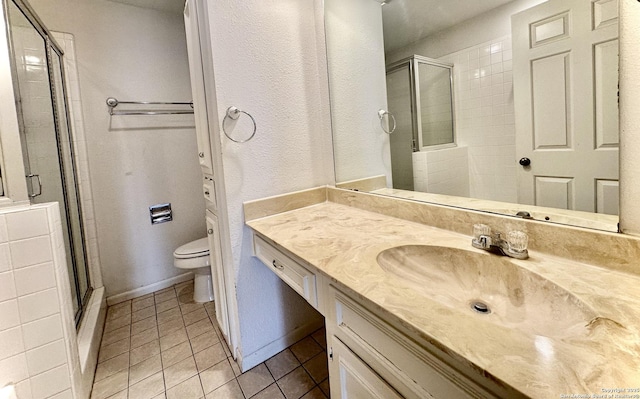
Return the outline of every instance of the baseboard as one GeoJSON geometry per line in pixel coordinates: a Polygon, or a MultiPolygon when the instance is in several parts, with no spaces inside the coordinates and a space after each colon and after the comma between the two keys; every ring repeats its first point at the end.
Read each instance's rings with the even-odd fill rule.
{"type": "Polygon", "coordinates": [[[185,281],[193,280],[194,276],[192,272],[188,272],[183,274],[164,280],[132,290],[111,296],[107,298],[107,304],[110,306],[122,302],[157,291],[185,281]]]}
{"type": "Polygon", "coordinates": [[[324,326],[324,318],[320,318],[299,327],[282,337],[266,345],[252,353],[246,356],[242,356],[242,353],[239,352],[237,361],[242,372],[245,372],[263,362],[324,326]]]}

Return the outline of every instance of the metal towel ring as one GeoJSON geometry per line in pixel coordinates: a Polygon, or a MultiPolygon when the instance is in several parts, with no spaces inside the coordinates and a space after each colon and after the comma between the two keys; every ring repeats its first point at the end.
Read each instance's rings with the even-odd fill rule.
{"type": "Polygon", "coordinates": [[[388,111],[386,111],[382,109],[378,110],[378,114],[380,121],[381,127],[384,132],[388,134],[392,134],[395,130],[397,125],[396,124],[396,120],[393,114],[388,111]],[[388,132],[385,128],[383,121],[384,115],[388,115],[388,119],[392,121],[392,127],[388,132]]]}
{"type": "Polygon", "coordinates": [[[222,123],[222,129],[226,137],[232,141],[238,143],[243,143],[248,141],[252,139],[255,134],[257,129],[257,125],[254,118],[250,114],[245,111],[241,110],[234,106],[228,108],[225,116],[222,123]],[[241,140],[237,140],[233,138],[226,132],[225,125],[226,119],[228,118],[232,120],[237,120],[240,116],[241,113],[247,115],[251,120],[253,124],[253,131],[251,135],[247,139],[241,140]]]}

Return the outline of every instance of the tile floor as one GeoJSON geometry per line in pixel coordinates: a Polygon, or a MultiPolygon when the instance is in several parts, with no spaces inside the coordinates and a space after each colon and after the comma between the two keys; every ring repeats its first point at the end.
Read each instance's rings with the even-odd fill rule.
{"type": "Polygon", "coordinates": [[[193,285],[191,281],[109,307],[98,362],[91,398],[96,399],[198,399],[202,398],[263,399],[321,399],[329,397],[329,390],[325,335],[324,329],[319,330],[245,373],[240,372],[220,334],[215,319],[213,303],[197,304],[192,301],[193,285]]]}

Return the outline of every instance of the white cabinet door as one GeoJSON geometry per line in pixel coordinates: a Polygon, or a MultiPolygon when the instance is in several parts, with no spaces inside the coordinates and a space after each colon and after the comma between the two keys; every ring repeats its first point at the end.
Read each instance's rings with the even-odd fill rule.
{"type": "Polygon", "coordinates": [[[184,11],[184,15],[188,57],[191,83],[196,129],[199,162],[204,174],[214,175],[209,134],[209,125],[207,113],[207,108],[200,42],[200,35],[198,21],[198,2],[195,0],[187,0],[184,11]]]}
{"type": "Polygon", "coordinates": [[[618,206],[618,68],[618,0],[551,0],[512,16],[514,97],[516,126],[516,144],[517,158],[530,158],[530,167],[518,167],[518,202],[556,208],[617,214],[618,206]]]}
{"type": "Polygon", "coordinates": [[[221,331],[227,344],[231,346],[229,338],[229,326],[228,311],[225,284],[224,271],[221,253],[221,245],[218,221],[217,217],[212,212],[206,211],[206,220],[209,246],[210,250],[210,258],[215,302],[216,318],[221,331]]]}
{"type": "Polygon", "coordinates": [[[330,361],[330,373],[331,377],[330,386],[332,398],[345,399],[401,399],[402,397],[377,374],[358,357],[335,336],[332,339],[332,358],[330,361]]]}

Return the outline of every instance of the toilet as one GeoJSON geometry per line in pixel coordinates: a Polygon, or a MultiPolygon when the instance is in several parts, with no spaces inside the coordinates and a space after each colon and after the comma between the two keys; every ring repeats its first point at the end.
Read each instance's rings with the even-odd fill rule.
{"type": "Polygon", "coordinates": [[[178,268],[189,270],[193,272],[195,276],[194,281],[194,301],[200,303],[209,302],[214,300],[210,263],[208,239],[206,237],[188,243],[181,246],[174,251],[174,266],[178,268]]]}

